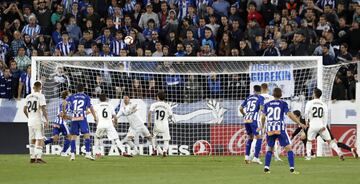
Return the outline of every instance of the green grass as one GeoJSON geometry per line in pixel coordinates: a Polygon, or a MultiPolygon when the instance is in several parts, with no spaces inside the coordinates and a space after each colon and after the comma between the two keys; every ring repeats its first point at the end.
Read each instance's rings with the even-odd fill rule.
{"type": "Polygon", "coordinates": [[[82,157],[78,156],[75,161],[71,162],[67,158],[54,156],[43,156],[48,163],[43,165],[39,164],[30,164],[27,155],[0,155],[0,184],[7,184],[103,184],[168,184],[202,184],[207,183],[221,184],[244,183],[248,184],[257,183],[257,184],[264,183],[269,184],[273,183],[306,184],[335,184],[360,183],[360,161],[349,157],[343,162],[335,157],[331,158],[317,158],[310,161],[304,161],[304,159],[299,157],[296,160],[296,169],[302,173],[299,175],[290,175],[285,157],[285,162],[272,162],[271,169],[271,174],[267,175],[263,174],[263,166],[253,164],[249,165],[244,164],[243,157],[228,156],[226,157],[191,156],[187,157],[137,157],[133,158],[113,157],[106,157],[93,161],[86,160],[82,157]]]}

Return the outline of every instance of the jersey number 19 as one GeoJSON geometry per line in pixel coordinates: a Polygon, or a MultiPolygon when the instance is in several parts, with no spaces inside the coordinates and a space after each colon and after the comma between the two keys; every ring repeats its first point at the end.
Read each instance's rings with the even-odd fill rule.
{"type": "Polygon", "coordinates": [[[160,110],[156,110],[156,118],[158,121],[161,117],[161,120],[164,120],[165,116],[165,111],[161,110],[160,112],[160,110]]]}

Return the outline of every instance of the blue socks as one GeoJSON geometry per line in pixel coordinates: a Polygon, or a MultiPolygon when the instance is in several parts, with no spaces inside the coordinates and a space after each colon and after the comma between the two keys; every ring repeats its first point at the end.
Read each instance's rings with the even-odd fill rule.
{"type": "Polygon", "coordinates": [[[290,169],[294,169],[294,155],[293,151],[288,151],[287,153],[289,165],[290,169]]]}
{"type": "Polygon", "coordinates": [[[44,140],[45,145],[49,144],[53,142],[53,138],[51,138],[47,139],[45,142],[44,140]]]}
{"type": "Polygon", "coordinates": [[[248,139],[246,145],[246,150],[245,155],[249,156],[250,154],[251,146],[253,139],[248,139]]]}
{"type": "Polygon", "coordinates": [[[90,152],[90,139],[85,139],[85,148],[86,152],[90,152]]]}
{"type": "Polygon", "coordinates": [[[262,143],[262,139],[257,139],[257,140],[255,148],[255,153],[254,154],[255,158],[259,158],[259,156],[261,149],[262,143]]]}
{"type": "Polygon", "coordinates": [[[269,168],[270,166],[271,161],[272,157],[272,151],[268,151],[266,152],[265,161],[265,168],[269,168]]]}
{"type": "Polygon", "coordinates": [[[71,153],[75,153],[76,145],[76,141],[75,140],[71,140],[70,142],[71,148],[71,153]]]}
{"type": "Polygon", "coordinates": [[[62,152],[65,153],[68,149],[70,145],[70,140],[66,139],[65,138],[64,145],[62,152]]]}

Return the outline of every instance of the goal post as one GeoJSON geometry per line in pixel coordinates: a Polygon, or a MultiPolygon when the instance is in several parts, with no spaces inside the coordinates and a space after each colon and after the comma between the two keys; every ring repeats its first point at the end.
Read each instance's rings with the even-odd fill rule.
{"type": "MultiPolygon", "coordinates": [[[[175,116],[176,122],[170,125],[172,150],[171,155],[185,155],[189,154],[200,155],[208,154],[215,155],[235,155],[244,154],[245,148],[245,131],[238,108],[244,98],[251,93],[251,86],[265,82],[269,83],[270,88],[279,87],[283,88],[285,98],[289,103],[291,110],[299,110],[303,111],[306,100],[310,99],[312,89],[318,87],[324,91],[325,101],[330,101],[334,74],[339,69],[335,67],[323,67],[322,62],[322,57],[314,56],[292,57],[32,57],[32,83],[39,79],[44,85],[43,91],[47,99],[50,119],[55,119],[61,91],[67,89],[74,93],[75,85],[81,83],[85,84],[86,92],[92,97],[93,103],[97,103],[97,95],[104,92],[111,98],[111,102],[116,109],[121,103],[121,99],[124,94],[129,94],[135,102],[141,105],[140,111],[146,123],[146,110],[154,100],[155,91],[164,90],[167,94],[167,100],[172,106],[175,116]]],[[[120,118],[120,123],[117,129],[121,138],[126,134],[128,126],[125,118],[120,118]]],[[[143,154],[149,154],[149,144],[139,136],[138,145],[143,148],[143,154]]],[[[294,143],[294,148],[297,154],[302,154],[303,147],[301,142],[297,138],[294,143]]],[[[291,132],[296,128],[294,124],[290,124],[291,132]]],[[[91,123],[91,132],[95,130],[95,126],[91,123]]],[[[88,121],[93,122],[90,116],[88,121]]],[[[47,130],[48,135],[51,130],[47,130]]]]}

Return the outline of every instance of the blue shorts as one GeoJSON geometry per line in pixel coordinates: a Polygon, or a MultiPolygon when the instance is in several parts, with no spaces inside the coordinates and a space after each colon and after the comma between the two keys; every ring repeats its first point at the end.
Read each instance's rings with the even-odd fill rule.
{"type": "Polygon", "coordinates": [[[261,131],[257,132],[257,128],[259,127],[257,123],[258,122],[255,122],[251,123],[245,123],[245,128],[248,135],[253,135],[258,136],[256,135],[261,135],[261,131]]]}
{"type": "Polygon", "coordinates": [[[270,147],[274,147],[274,145],[277,138],[281,147],[285,147],[290,144],[291,144],[291,141],[288,135],[285,131],[282,131],[281,134],[277,135],[275,135],[267,136],[267,145],[270,147]]]}
{"type": "Polygon", "coordinates": [[[65,124],[60,124],[60,128],[53,128],[52,136],[53,135],[60,135],[60,134],[64,136],[68,135],[69,133],[70,135],[69,130],[67,124],[63,123],[65,124]]]}
{"type": "Polygon", "coordinates": [[[83,120],[81,121],[72,121],[71,124],[71,130],[70,128],[71,135],[79,135],[79,128],[81,133],[82,134],[86,134],[90,133],[89,128],[89,126],[87,120],[83,120]]]}

